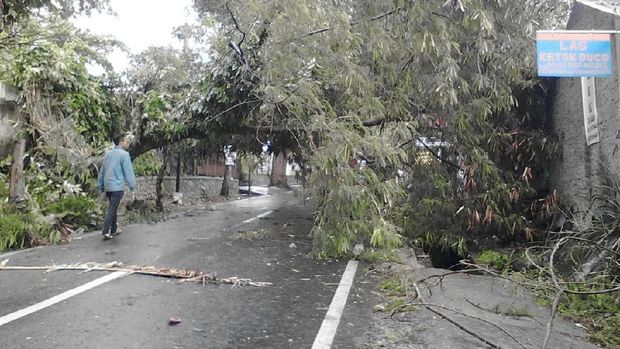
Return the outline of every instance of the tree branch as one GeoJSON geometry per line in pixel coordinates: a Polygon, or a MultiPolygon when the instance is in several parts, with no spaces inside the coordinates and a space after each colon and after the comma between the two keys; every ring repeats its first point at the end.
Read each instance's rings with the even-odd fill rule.
{"type": "MultiPolygon", "coordinates": [[[[484,343],[492,348],[499,349],[503,348],[497,344],[490,341],[480,335],[465,327],[456,321],[452,319],[446,315],[432,308],[432,306],[437,306],[442,308],[446,308],[444,307],[428,303],[423,299],[422,293],[417,284],[418,283],[413,282],[414,287],[418,298],[422,302],[418,304],[423,306],[428,310],[434,313],[449,322],[456,326],[460,329],[465,332],[484,343]]],[[[517,343],[522,344],[518,340],[517,343]]],[[[412,303],[413,306],[417,303],[412,303]]],[[[515,338],[511,336],[513,339],[515,338]]],[[[507,333],[506,331],[503,332],[507,333]]]]}
{"type": "Polygon", "coordinates": [[[240,29],[236,18],[233,13],[229,7],[228,2],[226,2],[225,6],[229,13],[237,30],[238,31],[242,34],[242,38],[239,42],[235,44],[231,39],[229,42],[229,47],[231,47],[239,56],[242,61],[246,67],[248,66],[248,62],[244,55],[243,50],[241,46],[246,37],[246,33],[240,29]]]}
{"type": "MultiPolygon", "coordinates": [[[[393,14],[403,9],[401,8],[396,8],[394,9],[386,12],[376,16],[370,18],[370,21],[375,21],[383,18],[393,14]]],[[[311,36],[333,30],[333,27],[328,27],[326,28],[318,29],[307,33],[306,36],[311,36]]],[[[361,22],[352,21],[351,23],[350,21],[350,26],[354,26],[360,23],[361,22]]]]}

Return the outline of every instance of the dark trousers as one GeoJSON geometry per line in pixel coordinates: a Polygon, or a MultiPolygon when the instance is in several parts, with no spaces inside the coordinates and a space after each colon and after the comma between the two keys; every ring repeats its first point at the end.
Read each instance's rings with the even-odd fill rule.
{"type": "Polygon", "coordinates": [[[104,234],[110,233],[115,234],[118,228],[117,223],[117,212],[122,198],[124,193],[123,191],[113,191],[111,192],[106,192],[106,195],[109,201],[109,205],[102,232],[104,234]]]}

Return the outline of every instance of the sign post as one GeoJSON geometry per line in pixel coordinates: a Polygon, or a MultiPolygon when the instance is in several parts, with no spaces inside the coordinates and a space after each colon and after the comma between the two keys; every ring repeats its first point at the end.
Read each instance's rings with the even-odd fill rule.
{"type": "Polygon", "coordinates": [[[551,77],[612,77],[612,70],[611,33],[567,32],[537,32],[537,54],[538,76],[551,77]]]}
{"type": "Polygon", "coordinates": [[[586,143],[587,147],[600,141],[598,123],[598,115],[596,103],[595,78],[611,77],[613,75],[612,68],[613,54],[612,56],[611,34],[617,32],[611,31],[537,31],[537,60],[538,76],[547,77],[577,77],[581,78],[582,95],[586,143]]]}
{"type": "Polygon", "coordinates": [[[581,77],[582,97],[582,101],[584,117],[584,123],[586,138],[586,142],[588,146],[600,142],[598,122],[598,115],[596,103],[595,79],[591,77],[581,77]]]}

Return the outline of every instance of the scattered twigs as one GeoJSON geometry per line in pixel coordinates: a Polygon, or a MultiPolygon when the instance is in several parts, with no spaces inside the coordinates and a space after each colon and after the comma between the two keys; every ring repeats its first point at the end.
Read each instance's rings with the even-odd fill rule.
{"type": "MultiPolygon", "coordinates": [[[[601,249],[602,249],[619,257],[620,257],[620,252],[614,250],[606,246],[594,241],[588,239],[575,236],[567,236],[564,238],[571,240],[579,241],[584,242],[588,245],[594,245],[601,249]]],[[[620,243],[620,239],[616,240],[616,244],[620,243]]]]}
{"type": "Polygon", "coordinates": [[[202,284],[211,283],[230,284],[234,287],[243,286],[247,286],[264,287],[272,284],[268,282],[255,282],[250,279],[234,277],[224,278],[217,278],[215,273],[211,274],[193,270],[187,270],[171,268],[158,268],[151,266],[130,266],[124,267],[122,263],[117,262],[105,263],[104,264],[91,262],[65,265],[39,266],[7,266],[6,260],[0,263],[0,271],[33,270],[42,270],[49,272],[64,270],[80,270],[84,272],[96,271],[115,272],[123,272],[169,278],[180,279],[182,283],[189,282],[201,282],[202,284]]]}
{"type": "Polygon", "coordinates": [[[601,247],[614,253],[618,253],[603,246],[593,241],[568,235],[561,238],[555,243],[549,258],[549,262],[548,273],[556,290],[556,294],[553,301],[550,318],[547,324],[547,328],[545,337],[542,348],[546,349],[547,347],[553,324],[554,319],[556,315],[559,304],[563,295],[567,293],[571,294],[588,295],[612,293],[620,290],[620,286],[618,286],[602,290],[584,291],[576,291],[566,288],[558,277],[555,270],[555,257],[560,248],[570,240],[576,240],[601,247]]]}
{"type": "Polygon", "coordinates": [[[443,278],[450,275],[459,274],[463,274],[467,275],[482,272],[510,282],[532,291],[533,287],[532,286],[518,281],[506,276],[500,274],[480,265],[468,262],[463,260],[464,261],[459,261],[461,265],[470,268],[468,269],[460,270],[448,272],[443,274],[436,274],[428,276],[425,278],[418,281],[421,283],[426,283],[431,279],[438,278],[443,290],[443,278]]]}
{"type": "MultiPolygon", "coordinates": [[[[582,236],[578,236],[573,232],[560,235],[552,243],[545,246],[533,246],[525,249],[525,256],[531,265],[537,269],[543,279],[537,283],[518,280],[513,277],[499,273],[483,266],[463,261],[460,264],[468,269],[428,276],[418,281],[430,287],[439,285],[443,288],[444,278],[451,275],[460,274],[468,274],[480,272],[503,279],[543,296],[548,296],[548,290],[552,290],[550,315],[545,324],[541,323],[545,328],[545,336],[540,348],[546,349],[549,345],[555,319],[558,313],[560,304],[564,296],[568,294],[583,295],[608,294],[620,291],[620,285],[616,276],[608,273],[620,264],[618,247],[620,243],[620,239],[616,237],[606,242],[601,239],[592,240],[582,236]],[[556,262],[562,260],[567,264],[571,259],[561,259],[560,255],[572,252],[576,247],[581,254],[599,254],[603,252],[607,255],[595,261],[605,264],[599,267],[595,279],[570,281],[563,280],[556,262]],[[542,250],[540,256],[534,255],[533,250],[542,250]],[[436,284],[428,283],[434,279],[438,280],[436,284]],[[539,257],[544,255],[543,262],[539,257]],[[602,279],[608,282],[598,282],[602,279]]],[[[398,311],[408,306],[418,305],[423,306],[439,316],[454,324],[461,329],[491,346],[497,347],[493,342],[489,344],[487,340],[458,324],[436,310],[428,307],[445,309],[463,315],[451,309],[429,303],[424,302],[423,298],[419,297],[420,301],[406,304],[396,309],[398,311]]],[[[421,296],[418,286],[414,284],[417,294],[421,296]]],[[[473,306],[484,309],[469,301],[473,306]]]]}
{"type": "Polygon", "coordinates": [[[534,317],[528,314],[526,315],[516,314],[506,311],[501,311],[498,306],[496,309],[491,308],[491,309],[486,308],[480,305],[473,302],[467,298],[465,298],[465,301],[476,308],[484,311],[496,314],[513,317],[520,317],[518,318],[526,317],[538,322],[534,317]]]}
{"type": "Polygon", "coordinates": [[[498,349],[502,349],[503,347],[485,338],[471,330],[467,328],[451,318],[439,311],[432,308],[435,307],[445,309],[463,316],[476,319],[493,325],[498,328],[503,332],[507,334],[514,340],[524,348],[526,348],[520,342],[506,331],[500,327],[485,320],[475,317],[464,314],[453,309],[430,303],[426,302],[419,287],[416,282],[413,282],[413,286],[415,289],[418,298],[421,302],[414,302],[408,305],[419,305],[423,306],[428,310],[437,315],[456,326],[460,329],[465,332],[484,343],[492,348],[498,349]]]}
{"type": "Polygon", "coordinates": [[[558,291],[556,295],[552,304],[552,306],[550,318],[546,326],[546,332],[542,347],[542,349],[546,349],[549,341],[553,324],[554,319],[557,313],[557,309],[562,296],[563,296],[563,292],[562,291],[558,291]]]}
{"type": "Polygon", "coordinates": [[[498,325],[489,321],[475,316],[469,315],[451,308],[446,307],[441,305],[430,303],[414,303],[417,305],[422,305],[426,307],[428,306],[438,308],[444,309],[454,313],[462,316],[480,321],[498,329],[500,331],[505,334],[517,343],[524,348],[528,348],[505,329],[498,325]]]}
{"type": "Polygon", "coordinates": [[[447,272],[443,274],[436,274],[430,275],[418,281],[420,283],[427,284],[429,280],[434,279],[438,279],[438,283],[435,285],[439,285],[441,290],[443,290],[443,279],[447,276],[453,275],[456,274],[469,274],[478,270],[456,270],[458,271],[453,271],[447,272]]]}
{"type": "MultiPolygon", "coordinates": [[[[469,315],[455,309],[450,308],[440,305],[432,303],[413,302],[411,303],[404,304],[394,309],[391,314],[391,318],[397,312],[408,306],[412,306],[416,305],[423,306],[434,313],[438,315],[457,326],[461,329],[471,335],[470,330],[469,330],[455,323],[455,320],[446,318],[445,314],[441,314],[428,308],[429,307],[433,307],[447,310],[454,313],[462,316],[468,318],[474,319],[483,322],[496,328],[509,337],[517,343],[524,348],[528,348],[511,334],[507,331],[498,325],[489,321],[475,316],[469,315]]],[[[472,303],[468,301],[471,304],[481,309],[487,310],[483,308],[472,303]]],[[[476,335],[474,336],[479,339],[481,339],[476,335]]],[[[483,342],[487,340],[484,338],[483,342]]],[[[492,346],[492,344],[486,343],[492,346]]]]}

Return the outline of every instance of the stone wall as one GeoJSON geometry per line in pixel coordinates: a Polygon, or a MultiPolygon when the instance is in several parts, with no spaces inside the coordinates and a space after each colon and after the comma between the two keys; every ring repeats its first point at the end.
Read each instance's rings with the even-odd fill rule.
{"type": "MultiPolygon", "coordinates": [[[[559,78],[554,81],[555,86],[552,90],[552,119],[551,124],[554,132],[558,135],[561,147],[560,156],[550,172],[552,188],[557,189],[563,203],[567,204],[574,210],[580,211],[586,208],[588,195],[593,193],[601,183],[601,176],[606,166],[615,177],[620,173],[620,126],[618,66],[619,62],[618,57],[620,36],[612,35],[614,58],[613,66],[614,74],[611,78],[596,78],[595,83],[599,125],[600,142],[590,146],[586,145],[580,78],[559,78]]],[[[620,29],[620,18],[594,9],[577,2],[569,19],[568,30],[613,30],[620,29]]]]}
{"type": "MultiPolygon", "coordinates": [[[[253,186],[269,186],[270,184],[270,176],[266,174],[257,174],[253,173],[250,178],[252,187],[253,186]]],[[[297,177],[295,176],[287,176],[287,183],[290,185],[298,184],[300,183],[297,177]]],[[[241,185],[247,186],[248,184],[249,183],[245,180],[241,180],[241,185]]]]}
{"type": "MultiPolygon", "coordinates": [[[[183,193],[183,198],[190,201],[207,198],[217,197],[220,194],[223,178],[213,177],[195,176],[197,177],[181,177],[180,192],[183,193]]],[[[156,187],[157,177],[153,176],[141,177],[137,178],[137,182],[136,199],[149,200],[154,200],[156,197],[156,187]]],[[[171,197],[175,191],[176,183],[176,177],[167,175],[164,179],[164,197],[171,197]]],[[[239,188],[239,184],[236,179],[231,180],[230,195],[237,195],[239,188]]]]}

